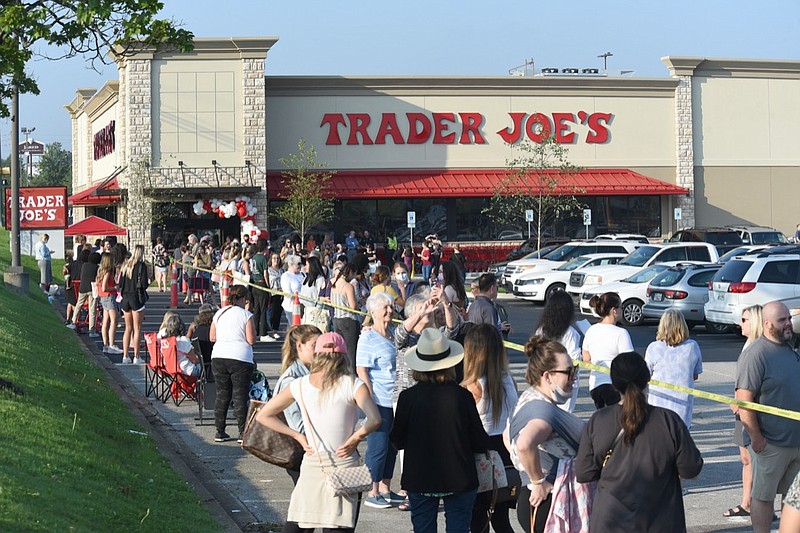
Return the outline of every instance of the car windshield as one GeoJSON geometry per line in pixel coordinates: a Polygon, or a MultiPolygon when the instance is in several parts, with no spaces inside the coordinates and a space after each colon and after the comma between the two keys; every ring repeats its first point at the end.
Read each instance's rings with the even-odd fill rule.
{"type": "Polygon", "coordinates": [[[535,259],[543,257],[558,247],[558,245],[551,245],[532,252],[524,256],[523,259],[535,259]]]}
{"type": "Polygon", "coordinates": [[[624,258],[618,263],[621,265],[642,267],[651,257],[657,253],[660,248],[653,246],[641,246],[624,258]]]}
{"type": "Polygon", "coordinates": [[[578,247],[578,244],[567,243],[554,250],[542,258],[549,260],[554,261],[567,260],[567,255],[578,247]]]}
{"type": "Polygon", "coordinates": [[[780,232],[774,231],[776,232],[759,232],[751,233],[752,244],[771,244],[775,243],[784,244],[788,244],[788,241],[784,235],[780,232]]]}
{"type": "Polygon", "coordinates": [[[590,258],[583,256],[573,258],[566,263],[556,268],[555,270],[564,271],[572,271],[577,269],[583,266],[590,261],[590,258]]]}
{"type": "Polygon", "coordinates": [[[706,242],[716,245],[741,245],[743,242],[739,234],[733,230],[729,232],[710,232],[706,233],[706,242]]]}
{"type": "Polygon", "coordinates": [[[718,262],[721,263],[726,263],[734,257],[738,255],[742,255],[750,252],[750,248],[745,246],[741,246],[743,247],[738,247],[733,249],[721,256],[718,262]]]}
{"type": "Polygon", "coordinates": [[[677,284],[685,275],[686,271],[683,269],[677,268],[679,269],[668,269],[655,276],[650,283],[651,287],[668,287],[677,284]]]}
{"type": "Polygon", "coordinates": [[[658,274],[669,268],[665,265],[661,264],[653,265],[645,269],[630,276],[622,281],[627,283],[631,283],[635,284],[648,282],[654,278],[658,274]]]}

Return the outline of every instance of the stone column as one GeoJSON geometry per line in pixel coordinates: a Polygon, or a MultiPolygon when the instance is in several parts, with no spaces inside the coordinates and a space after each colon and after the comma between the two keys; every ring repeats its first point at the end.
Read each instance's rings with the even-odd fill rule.
{"type": "Polygon", "coordinates": [[[251,195],[252,202],[258,210],[256,214],[256,226],[262,229],[267,229],[268,214],[267,209],[266,158],[266,117],[265,113],[266,105],[265,82],[265,58],[263,52],[252,55],[247,53],[242,60],[243,120],[244,159],[251,162],[250,170],[255,185],[260,187],[260,191],[251,195]]]}
{"type": "Polygon", "coordinates": [[[692,76],[685,75],[677,76],[679,83],[676,89],[675,102],[677,176],[677,185],[689,189],[689,194],[677,197],[677,207],[681,207],[681,219],[677,225],[677,229],[695,227],[695,189],[693,143],[692,92],[692,76]]]}

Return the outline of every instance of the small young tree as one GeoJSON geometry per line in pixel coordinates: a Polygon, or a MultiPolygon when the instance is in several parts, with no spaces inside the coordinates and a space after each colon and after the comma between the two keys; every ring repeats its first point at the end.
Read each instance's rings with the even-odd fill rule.
{"type": "Polygon", "coordinates": [[[287,191],[285,203],[276,210],[276,214],[304,238],[307,230],[312,228],[316,225],[331,220],[334,214],[334,200],[325,195],[326,183],[334,176],[335,172],[321,170],[327,167],[327,163],[317,161],[317,155],[313,145],[307,145],[301,138],[298,143],[298,152],[278,160],[289,170],[282,171],[282,183],[287,191]]]}
{"type": "Polygon", "coordinates": [[[518,226],[524,219],[526,209],[533,211],[533,227],[537,242],[537,249],[541,248],[542,236],[543,232],[562,219],[576,214],[584,206],[576,196],[585,191],[571,184],[571,177],[581,169],[568,161],[568,148],[556,142],[552,135],[537,143],[525,141],[514,147],[520,152],[517,157],[506,161],[509,168],[509,174],[497,184],[493,195],[483,213],[497,223],[518,226]]]}

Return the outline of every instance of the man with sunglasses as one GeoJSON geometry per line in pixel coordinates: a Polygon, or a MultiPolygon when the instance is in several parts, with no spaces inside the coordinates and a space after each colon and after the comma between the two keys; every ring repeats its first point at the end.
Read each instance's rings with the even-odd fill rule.
{"type": "MultiPolygon", "coordinates": [[[[795,390],[800,378],[800,358],[790,345],[793,336],[790,311],[782,302],[774,301],[763,306],[762,314],[764,334],[744,350],[737,365],[736,385],[736,399],[800,412],[800,397],[795,390]]],[[[752,527],[755,533],[766,533],[770,531],[775,496],[779,491],[783,496],[800,470],[800,421],[740,408],[739,416],[751,439],[750,452],[753,471],[753,482],[751,512],[752,527]]]]}

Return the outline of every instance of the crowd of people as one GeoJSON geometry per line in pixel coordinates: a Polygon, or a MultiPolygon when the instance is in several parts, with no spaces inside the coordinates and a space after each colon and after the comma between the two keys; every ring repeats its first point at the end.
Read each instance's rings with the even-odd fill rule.
{"type": "MultiPolygon", "coordinates": [[[[281,374],[273,397],[259,413],[258,422],[296,439],[307,452],[298,471],[286,471],[295,484],[284,531],[355,530],[361,503],[372,508],[409,510],[414,532],[436,531],[437,510],[443,502],[448,531],[511,532],[511,508],[524,531],[686,531],[682,481],[698,476],[704,462],[690,434],[693,406],[692,395],[649,384],[651,379],[691,388],[703,370],[702,356],[681,313],[669,311],[661,318],[655,338],[642,355],[634,351],[629,333],[618,325],[621,302],[617,293],[594,296],[590,303],[600,320],[582,334],[576,326],[571,297],[559,292],[549,299],[524,351],[528,359],[524,388],[511,377],[503,338],[511,329],[498,300],[498,280],[492,273],[479,276],[466,292],[461,261],[435,258],[435,239],[422,245],[423,280],[413,282],[404,251],[395,242],[393,263],[379,265],[367,231],[362,244],[353,231],[341,247],[326,240],[305,249],[289,239],[276,251],[264,239],[252,244],[231,240],[216,251],[209,241],[191,235],[176,251],[186,285],[206,270],[209,298],[188,330],[205,328],[217,393],[215,410],[216,442],[228,441],[227,412],[232,404],[240,436],[245,429],[255,342],[277,342],[286,317],[281,374]],[[479,492],[475,457],[496,451],[504,466],[518,471],[522,483],[515,500],[495,501],[492,492],[479,492]],[[364,439],[372,487],[364,494],[332,496],[325,487],[326,471],[360,464],[357,446],[364,439]],[[590,372],[588,390],[596,411],[587,421],[575,415],[581,360],[609,370],[590,372]],[[294,304],[289,298],[259,288],[300,295],[305,314],[314,309],[314,321],[291,327],[294,304]],[[227,275],[231,282],[227,305],[214,311],[216,285],[227,275]],[[402,473],[393,481],[397,463],[402,473]]],[[[138,347],[150,279],[142,245],[128,252],[124,245],[105,241],[95,250],[85,244],[66,268],[78,287],[72,309],[74,322],[84,302],[100,301],[104,312],[100,333],[106,353],[123,353],[123,362],[142,363],[138,347]],[[122,350],[115,346],[116,313],[125,315],[122,350]]],[[[797,422],[734,406],[737,444],[741,447],[743,493],[741,503],[725,512],[726,516],[750,516],[756,533],[769,531],[775,494],[785,494],[784,519],[800,521],[800,427],[797,422]]],[[[737,367],[736,398],[800,412],[800,400],[790,387],[800,376],[800,357],[792,341],[791,317],[785,305],[776,302],[746,310],[741,321],[748,340],[737,367]]],[[[194,373],[202,359],[185,345],[181,352],[187,369],[194,373]]],[[[183,336],[183,324],[164,318],[164,335],[183,336]]],[[[159,241],[149,256],[154,267],[169,256],[159,241]]]]}

